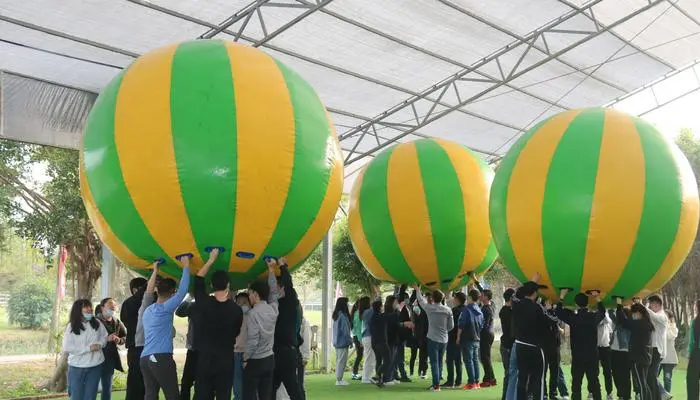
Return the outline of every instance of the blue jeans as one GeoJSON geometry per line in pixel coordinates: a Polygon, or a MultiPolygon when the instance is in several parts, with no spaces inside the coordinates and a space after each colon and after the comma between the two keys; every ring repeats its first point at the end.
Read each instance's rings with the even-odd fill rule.
{"type": "Polygon", "coordinates": [[[114,368],[112,365],[108,365],[105,361],[102,366],[101,371],[101,375],[100,379],[101,385],[101,400],[111,400],[112,383],[113,383],[114,368]]]}
{"type": "Polygon", "coordinates": [[[565,397],[569,396],[568,395],[568,390],[566,386],[566,382],[563,370],[562,370],[561,366],[559,366],[558,371],[558,381],[557,385],[560,396],[565,397]]]}
{"type": "Polygon", "coordinates": [[[517,384],[518,378],[517,357],[517,353],[516,349],[518,345],[517,343],[513,343],[510,353],[509,367],[508,376],[507,388],[506,393],[506,400],[516,400],[517,396],[517,384]]]}
{"type": "Polygon", "coordinates": [[[479,365],[479,349],[480,343],[477,341],[468,341],[461,344],[461,348],[463,359],[467,373],[468,379],[468,384],[474,384],[479,383],[480,374],[479,365]]]}
{"type": "Polygon", "coordinates": [[[446,343],[439,343],[434,341],[430,339],[427,339],[428,343],[428,354],[431,368],[432,380],[432,386],[435,387],[440,385],[440,381],[442,374],[443,360],[446,347],[446,343]]]}
{"type": "Polygon", "coordinates": [[[661,371],[663,374],[663,390],[667,393],[671,393],[673,371],[676,365],[670,364],[661,364],[661,371]]]}
{"type": "Polygon", "coordinates": [[[101,378],[102,366],[101,364],[97,366],[86,368],[82,368],[69,366],[68,377],[68,384],[70,395],[70,400],[95,400],[97,396],[99,382],[101,378]]]}
{"type": "Polygon", "coordinates": [[[234,367],[233,386],[234,400],[243,400],[243,352],[235,352],[234,355],[234,367]]]}

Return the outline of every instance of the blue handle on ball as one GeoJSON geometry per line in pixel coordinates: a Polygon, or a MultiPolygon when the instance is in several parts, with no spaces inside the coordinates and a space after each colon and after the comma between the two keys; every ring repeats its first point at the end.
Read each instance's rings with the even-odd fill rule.
{"type": "Polygon", "coordinates": [[[266,255],[262,258],[266,261],[264,262],[268,262],[269,260],[273,260],[278,261],[278,258],[273,256],[267,255],[266,255]]]}
{"type": "Polygon", "coordinates": [[[245,259],[251,259],[255,258],[255,255],[256,254],[247,252],[240,251],[236,253],[236,257],[242,258],[245,259]]]}
{"type": "Polygon", "coordinates": [[[205,252],[209,253],[215,249],[218,249],[220,253],[221,253],[225,252],[225,248],[220,246],[207,246],[209,247],[205,247],[205,252]]]}
{"type": "Polygon", "coordinates": [[[181,261],[181,258],[185,257],[189,257],[191,259],[195,256],[191,253],[185,253],[183,254],[177,255],[175,258],[179,261],[181,261]]]}
{"type": "Polygon", "coordinates": [[[155,264],[156,262],[158,266],[165,264],[166,261],[165,258],[161,258],[163,257],[159,258],[158,258],[154,260],[155,264]]]}

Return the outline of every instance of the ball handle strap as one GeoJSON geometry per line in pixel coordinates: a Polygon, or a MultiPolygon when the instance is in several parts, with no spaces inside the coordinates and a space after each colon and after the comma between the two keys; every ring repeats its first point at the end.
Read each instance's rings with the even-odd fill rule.
{"type": "Polygon", "coordinates": [[[585,292],[587,295],[591,295],[595,292],[599,293],[600,295],[602,292],[602,291],[598,289],[590,289],[592,290],[588,290],[585,292]]]}
{"type": "Polygon", "coordinates": [[[566,290],[570,293],[572,293],[574,290],[574,288],[570,287],[560,287],[559,290],[560,293],[562,290],[566,290]]]}
{"type": "Polygon", "coordinates": [[[225,248],[221,246],[208,246],[206,247],[205,248],[205,252],[209,253],[213,251],[214,249],[218,249],[220,254],[225,252],[225,248]]]}
{"type": "Polygon", "coordinates": [[[255,254],[250,252],[240,251],[239,251],[235,253],[236,257],[244,259],[251,259],[255,258],[255,254]]]}
{"type": "Polygon", "coordinates": [[[185,253],[175,256],[176,260],[181,261],[181,259],[185,257],[190,257],[188,258],[192,259],[194,258],[194,254],[190,253],[185,253]]]}
{"type": "Polygon", "coordinates": [[[161,257],[154,260],[154,263],[157,263],[158,266],[160,266],[166,263],[166,261],[164,257],[161,257]]]}

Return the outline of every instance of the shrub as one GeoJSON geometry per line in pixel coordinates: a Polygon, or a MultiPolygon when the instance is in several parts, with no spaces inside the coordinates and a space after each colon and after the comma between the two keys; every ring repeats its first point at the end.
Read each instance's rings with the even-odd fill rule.
{"type": "Polygon", "coordinates": [[[17,325],[22,328],[38,329],[45,326],[50,322],[52,314],[53,296],[53,290],[49,289],[45,284],[30,281],[21,284],[11,291],[10,298],[7,305],[10,324],[17,325]]]}

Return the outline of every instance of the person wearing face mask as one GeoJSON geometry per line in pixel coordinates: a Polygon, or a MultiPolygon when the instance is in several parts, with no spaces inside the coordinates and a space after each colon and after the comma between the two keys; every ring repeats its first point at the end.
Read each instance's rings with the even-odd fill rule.
{"type": "Polygon", "coordinates": [[[363,325],[361,317],[362,310],[369,308],[370,300],[368,296],[364,296],[357,300],[353,306],[351,312],[353,342],[355,349],[356,357],[353,366],[353,370],[352,380],[362,380],[362,375],[359,374],[359,368],[363,358],[364,350],[362,343],[362,337],[363,325]]]}
{"type": "Polygon", "coordinates": [[[107,343],[103,350],[105,358],[105,361],[102,366],[101,379],[101,400],[111,400],[112,381],[115,370],[124,372],[120,356],[118,350],[118,346],[125,344],[126,333],[126,329],[119,319],[115,317],[117,304],[115,300],[111,298],[106,298],[101,301],[99,306],[101,311],[97,317],[104,326],[108,334],[107,343]]]}
{"type": "Polygon", "coordinates": [[[73,303],[70,315],[70,321],[64,332],[62,347],[62,351],[68,354],[68,383],[70,400],[96,400],[98,387],[102,371],[102,365],[105,359],[102,349],[107,343],[108,334],[103,324],[93,317],[93,308],[91,302],[87,299],[79,299],[73,303]]]}
{"type": "Polygon", "coordinates": [[[248,293],[244,292],[240,292],[234,297],[243,314],[243,318],[240,333],[236,339],[234,353],[234,375],[233,387],[234,399],[238,400],[243,398],[243,357],[246,343],[248,316],[250,309],[250,302],[248,293]]]}
{"type": "Polygon", "coordinates": [[[127,375],[125,400],[142,400],[144,396],[144,385],[142,375],[140,368],[140,356],[144,345],[136,346],[135,339],[137,331],[139,310],[142,304],[147,284],[147,279],[140,277],[131,280],[129,285],[131,296],[122,303],[120,314],[120,319],[125,325],[127,332],[126,341],[125,345],[127,349],[127,364],[128,370],[127,375]]]}
{"type": "Polygon", "coordinates": [[[352,342],[351,335],[351,324],[349,314],[347,297],[341,297],[336,300],[335,308],[332,315],[333,323],[333,345],[336,350],[336,386],[347,386],[348,382],[342,379],[347,362],[349,349],[352,342]]]}
{"type": "MultiPolygon", "coordinates": [[[[410,303],[412,306],[412,321],[414,325],[413,334],[413,340],[414,346],[411,350],[410,365],[410,374],[413,375],[416,358],[418,358],[418,374],[420,379],[423,380],[427,378],[428,364],[427,338],[428,326],[428,322],[427,315],[420,305],[417,301],[416,290],[411,294],[410,303]]],[[[428,302],[432,301],[427,293],[428,302]]]]}
{"type": "Polygon", "coordinates": [[[655,328],[649,315],[649,311],[639,302],[639,299],[635,299],[630,309],[629,316],[624,310],[622,303],[622,298],[617,297],[617,303],[616,322],[630,331],[629,344],[629,356],[631,363],[632,375],[632,379],[636,382],[635,386],[639,388],[640,400],[651,400],[653,399],[648,377],[648,372],[652,362],[652,334],[655,328]]]}
{"type": "MultiPolygon", "coordinates": [[[[395,376],[397,376],[400,382],[407,383],[411,382],[411,380],[408,376],[405,365],[405,350],[407,342],[411,340],[412,334],[412,329],[402,326],[399,331],[399,340],[397,345],[396,358],[396,367],[395,376]]],[[[399,322],[403,324],[412,320],[407,305],[409,296],[405,291],[405,287],[403,287],[397,298],[397,311],[399,315],[399,322]]]]}
{"type": "Polygon", "coordinates": [[[194,298],[188,294],[184,301],[178,307],[175,312],[176,316],[188,319],[188,329],[186,337],[186,344],[187,352],[181,378],[180,391],[180,400],[190,400],[190,395],[196,378],[197,353],[194,345],[195,325],[192,316],[194,314],[195,306],[194,298]]]}

